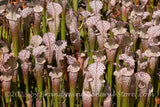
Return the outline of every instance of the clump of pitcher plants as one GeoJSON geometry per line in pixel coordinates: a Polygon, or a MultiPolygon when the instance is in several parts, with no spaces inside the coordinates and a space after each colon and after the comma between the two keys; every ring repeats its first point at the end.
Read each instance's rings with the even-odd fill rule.
{"type": "Polygon", "coordinates": [[[25,0],[1,0],[0,3],[0,97],[0,106],[5,107],[30,107],[34,106],[39,107],[101,107],[160,107],[160,6],[159,8],[160,2],[157,0],[25,0]]]}

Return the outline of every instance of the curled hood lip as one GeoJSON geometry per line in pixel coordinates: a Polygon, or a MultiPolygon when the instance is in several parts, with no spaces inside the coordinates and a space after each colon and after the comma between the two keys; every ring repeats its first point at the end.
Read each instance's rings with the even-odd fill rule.
{"type": "Polygon", "coordinates": [[[33,9],[33,10],[35,13],[39,13],[43,11],[43,7],[38,4],[39,5],[36,5],[33,9]]]}
{"type": "Polygon", "coordinates": [[[1,81],[7,81],[5,82],[10,81],[11,81],[12,77],[12,76],[1,75],[0,78],[1,81]]]}
{"type": "Polygon", "coordinates": [[[67,69],[68,72],[79,73],[77,72],[81,69],[80,68],[78,64],[71,64],[73,65],[69,65],[67,69]]]}
{"type": "Polygon", "coordinates": [[[117,49],[119,45],[118,44],[116,40],[117,39],[112,38],[108,38],[110,39],[107,39],[104,45],[105,48],[110,50],[115,49],[117,49]]]}

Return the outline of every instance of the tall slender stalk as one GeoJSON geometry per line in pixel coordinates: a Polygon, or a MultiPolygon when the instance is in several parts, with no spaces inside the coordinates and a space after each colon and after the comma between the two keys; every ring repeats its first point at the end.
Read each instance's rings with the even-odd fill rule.
{"type": "Polygon", "coordinates": [[[29,87],[28,82],[28,78],[24,78],[24,82],[25,86],[26,94],[29,94],[29,87]]]}
{"type": "MultiPolygon", "coordinates": [[[[72,80],[71,78],[73,77],[70,77],[70,81],[69,80],[70,86],[70,107],[74,107],[75,103],[75,97],[76,85],[76,81],[78,80],[72,80]]],[[[77,73],[75,74],[70,74],[70,76],[75,75],[79,76],[78,75],[77,73]]]]}
{"type": "Polygon", "coordinates": [[[65,12],[64,9],[61,15],[62,16],[61,25],[61,40],[65,40],[65,19],[66,21],[65,16],[65,12]]]}
{"type": "Polygon", "coordinates": [[[154,0],[149,0],[151,8],[153,9],[154,4],[154,0]]]}
{"type": "Polygon", "coordinates": [[[40,95],[39,94],[39,99],[42,100],[42,96],[43,86],[43,79],[41,74],[40,76],[38,72],[37,79],[37,84],[38,92],[40,95]]]}
{"type": "MultiPolygon", "coordinates": [[[[158,85],[157,94],[157,98],[159,98],[160,96],[160,80],[158,80],[158,85]]],[[[158,105],[156,106],[154,107],[158,107],[158,105]]],[[[160,106],[160,105],[159,105],[159,106],[160,106]]]]}
{"type": "Polygon", "coordinates": [[[121,94],[122,90],[122,77],[119,71],[115,71],[114,74],[115,77],[116,75],[116,91],[117,103],[117,107],[121,107],[121,98],[122,92],[121,94]]]}
{"type": "Polygon", "coordinates": [[[91,7],[89,6],[89,2],[93,1],[91,0],[87,0],[87,9],[90,13],[91,11],[91,7]]]}
{"type": "Polygon", "coordinates": [[[56,3],[58,3],[58,0],[55,0],[56,3]]]}
{"type": "Polygon", "coordinates": [[[144,101],[146,100],[145,97],[140,97],[138,104],[138,107],[145,107],[146,102],[144,101]]]}
{"type": "Polygon", "coordinates": [[[139,5],[139,0],[134,0],[134,4],[137,5],[139,5]]]}
{"type": "Polygon", "coordinates": [[[78,13],[78,0],[73,0],[73,8],[76,13],[78,13]]]}
{"type": "MultiPolygon", "coordinates": [[[[48,76],[48,86],[46,88],[48,94],[49,94],[51,92],[50,89],[51,85],[50,87],[50,78],[48,76]]],[[[47,96],[47,107],[50,107],[51,106],[50,99],[49,95],[48,95],[47,96]]]]}
{"type": "Polygon", "coordinates": [[[46,101],[44,97],[43,98],[43,107],[46,107],[46,101]]]}
{"type": "Polygon", "coordinates": [[[106,12],[108,7],[107,4],[107,2],[105,1],[103,1],[103,6],[104,4],[103,8],[103,12],[106,12]]]}
{"type": "Polygon", "coordinates": [[[3,40],[7,40],[6,31],[6,21],[4,19],[2,26],[3,26],[2,30],[2,34],[3,40]]]}
{"type": "Polygon", "coordinates": [[[44,35],[47,31],[46,30],[46,0],[43,1],[43,5],[42,18],[42,31],[44,35]]]}
{"type": "Polygon", "coordinates": [[[93,107],[98,107],[99,105],[99,96],[93,96],[93,107]]]}
{"type": "Polygon", "coordinates": [[[66,28],[65,30],[66,20],[66,6],[67,4],[65,0],[62,0],[62,10],[63,10],[61,14],[61,40],[65,40],[65,36],[66,30],[65,32],[66,28]]]}
{"type": "Polygon", "coordinates": [[[113,65],[114,67],[113,62],[107,62],[107,66],[108,78],[107,77],[108,83],[110,84],[111,90],[112,88],[112,81],[113,69],[113,65]]]}

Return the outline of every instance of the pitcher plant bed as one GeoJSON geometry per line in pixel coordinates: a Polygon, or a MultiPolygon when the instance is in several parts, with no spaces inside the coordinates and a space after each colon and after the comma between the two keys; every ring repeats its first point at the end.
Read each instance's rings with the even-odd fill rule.
{"type": "Polygon", "coordinates": [[[157,0],[0,0],[0,97],[0,106],[3,107],[83,107],[160,107],[160,2],[157,0]]]}

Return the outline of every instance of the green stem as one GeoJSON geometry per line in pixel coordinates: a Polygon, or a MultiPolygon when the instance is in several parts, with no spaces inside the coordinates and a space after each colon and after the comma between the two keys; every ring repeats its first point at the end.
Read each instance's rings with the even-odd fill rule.
{"type": "Polygon", "coordinates": [[[150,5],[153,10],[154,4],[154,0],[150,0],[149,3],[150,1],[150,5]]]}
{"type": "Polygon", "coordinates": [[[8,92],[4,92],[5,102],[9,104],[10,102],[10,91],[6,91],[8,92]]]}
{"type": "MultiPolygon", "coordinates": [[[[65,78],[65,76],[64,71],[61,72],[63,72],[63,76],[61,76],[60,90],[61,90],[68,93],[69,91],[65,89],[70,89],[65,87],[68,87],[68,83],[67,85],[64,78],[65,78]]],[[[61,98],[59,99],[63,99],[64,101],[63,105],[65,106],[63,107],[66,107],[66,105],[69,105],[68,100],[69,102],[68,97],[67,99],[64,95],[59,97],[61,98]]]]}
{"type": "MultiPolygon", "coordinates": [[[[78,73],[78,93],[81,95],[82,94],[83,86],[83,73],[81,69],[78,73]]],[[[81,102],[82,98],[81,100],[81,96],[78,95],[79,96],[75,96],[78,98],[77,102],[80,102],[81,102]]],[[[77,103],[77,104],[78,104],[79,103],[77,103]]]]}
{"type": "Polygon", "coordinates": [[[46,107],[46,102],[44,96],[43,99],[43,107],[46,107]]]}
{"type": "Polygon", "coordinates": [[[59,107],[59,101],[58,92],[54,92],[54,100],[55,104],[54,102],[54,107],[59,107]]]}
{"type": "Polygon", "coordinates": [[[40,95],[39,94],[39,99],[42,100],[42,96],[43,86],[43,79],[41,75],[38,75],[37,78],[37,82],[38,92],[40,95]]]}
{"type": "Polygon", "coordinates": [[[135,54],[136,50],[136,43],[134,43],[132,47],[132,50],[135,54]]]}
{"type": "MultiPolygon", "coordinates": [[[[158,84],[157,95],[157,99],[160,98],[159,91],[160,93],[160,80],[158,80],[158,84]]],[[[158,104],[155,104],[155,107],[158,107],[158,104]]]]}
{"type": "Polygon", "coordinates": [[[48,95],[47,93],[47,107],[50,107],[51,105],[50,98],[48,94],[49,94],[50,94],[51,90],[50,89],[51,85],[50,87],[50,78],[48,76],[48,87],[46,88],[48,95]]]}
{"type": "Polygon", "coordinates": [[[129,98],[128,94],[129,96],[130,85],[123,84],[122,87],[122,93],[123,91],[122,100],[122,107],[128,107],[129,103],[128,105],[128,96],[129,98]]]}
{"type": "Polygon", "coordinates": [[[18,95],[21,102],[21,107],[25,107],[25,105],[20,93],[19,89],[18,91],[18,95]]]}
{"type": "Polygon", "coordinates": [[[2,41],[2,32],[3,28],[4,27],[0,26],[0,38],[2,41]]]}
{"type": "Polygon", "coordinates": [[[93,56],[93,52],[90,51],[89,53],[90,61],[89,59],[89,64],[93,63],[94,61],[92,57],[93,56]]]}
{"type": "Polygon", "coordinates": [[[88,32],[84,29],[83,28],[84,32],[85,38],[84,36],[85,40],[85,44],[84,42],[85,47],[85,51],[86,50],[90,51],[89,50],[88,37],[88,32]]]}
{"type": "MultiPolygon", "coordinates": [[[[153,5],[150,1],[150,3],[146,5],[146,10],[147,12],[152,13],[153,9],[153,5]]],[[[148,19],[150,22],[152,19],[152,15],[150,15],[148,19]]],[[[153,0],[151,0],[151,1],[152,1],[153,0]]]]}
{"type": "MultiPolygon", "coordinates": [[[[28,76],[26,77],[24,77],[24,82],[25,86],[26,94],[27,95],[29,94],[29,90],[28,81],[28,76]]],[[[27,96],[26,96],[26,101],[29,100],[27,96]]]]}
{"type": "Polygon", "coordinates": [[[146,101],[146,96],[142,97],[144,96],[141,96],[138,103],[138,107],[145,107],[146,101]]]}
{"type": "Polygon", "coordinates": [[[135,5],[139,5],[139,0],[135,0],[135,5]]]}
{"type": "Polygon", "coordinates": [[[70,70],[69,74],[69,78],[70,92],[70,107],[74,107],[75,102],[75,98],[76,86],[78,74],[78,72],[71,72],[70,70]]]}
{"type": "Polygon", "coordinates": [[[134,107],[135,101],[135,97],[130,97],[129,102],[129,107],[134,107]]]}
{"type": "Polygon", "coordinates": [[[61,24],[61,40],[65,40],[65,25],[66,21],[65,23],[66,18],[65,15],[66,17],[65,9],[64,7],[62,14],[61,12],[61,16],[62,17],[61,24]]]}
{"type": "Polygon", "coordinates": [[[50,99],[49,94],[48,85],[44,88],[46,88],[47,100],[47,107],[48,107],[52,106],[50,104],[50,99]]]}
{"type": "Polygon", "coordinates": [[[73,0],[73,8],[76,13],[78,13],[78,0],[73,0]]]}
{"type": "Polygon", "coordinates": [[[150,82],[151,82],[154,87],[154,71],[151,70],[149,66],[147,68],[147,73],[150,74],[151,78],[150,82]]]}
{"type": "Polygon", "coordinates": [[[122,107],[128,107],[128,97],[122,97],[122,107]]]}
{"type": "Polygon", "coordinates": [[[158,99],[160,96],[159,94],[160,90],[160,81],[158,81],[158,86],[157,93],[158,99]]]}
{"type": "Polygon", "coordinates": [[[90,13],[91,11],[91,6],[90,8],[89,3],[93,0],[87,0],[87,9],[90,13]]]}
{"type": "Polygon", "coordinates": [[[44,35],[47,31],[46,30],[46,0],[43,1],[43,5],[42,18],[42,31],[44,35]]]}
{"type": "Polygon", "coordinates": [[[108,7],[107,4],[107,2],[105,1],[103,1],[104,6],[103,7],[103,12],[106,12],[108,7]]]}
{"type": "Polygon", "coordinates": [[[2,34],[3,40],[7,40],[6,29],[6,23],[7,22],[3,21],[3,25],[2,34]]]}
{"type": "Polygon", "coordinates": [[[26,95],[30,94],[29,93],[29,88],[28,83],[28,79],[24,79],[24,82],[26,91],[26,95]]]}
{"type": "Polygon", "coordinates": [[[129,31],[131,32],[134,28],[130,20],[129,22],[129,31]]]}
{"type": "Polygon", "coordinates": [[[99,96],[94,96],[93,99],[93,107],[98,107],[99,103],[99,96]]]}
{"type": "Polygon", "coordinates": [[[108,62],[107,67],[108,78],[107,78],[109,85],[110,83],[111,91],[112,89],[112,81],[113,69],[113,62],[108,62]]]}
{"type": "Polygon", "coordinates": [[[112,31],[110,29],[109,33],[111,38],[114,38],[114,35],[112,31]]]}
{"type": "Polygon", "coordinates": [[[8,104],[7,102],[6,107],[11,107],[9,103],[8,104]]]}
{"type": "Polygon", "coordinates": [[[70,107],[74,107],[75,101],[75,86],[70,86],[70,107]]]}
{"type": "MultiPolygon", "coordinates": [[[[82,38],[86,38],[84,36],[84,30],[82,25],[82,28],[80,30],[80,34],[82,38]]],[[[80,52],[84,52],[85,48],[85,45],[82,44],[81,45],[80,49],[81,47],[80,52]]],[[[84,43],[85,44],[85,41],[84,43]]]]}
{"type": "Polygon", "coordinates": [[[78,72],[78,87],[80,88],[78,88],[80,95],[82,93],[83,85],[83,74],[81,70],[78,72]]]}

